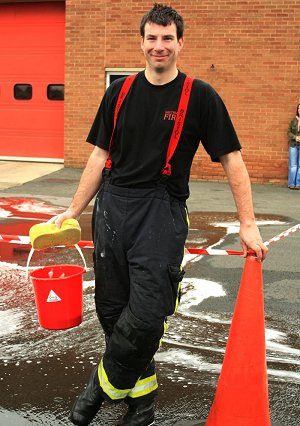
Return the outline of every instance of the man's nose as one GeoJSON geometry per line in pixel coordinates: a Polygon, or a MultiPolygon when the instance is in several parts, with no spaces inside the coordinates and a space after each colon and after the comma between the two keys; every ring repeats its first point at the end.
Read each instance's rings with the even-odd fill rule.
{"type": "Polygon", "coordinates": [[[161,50],[163,50],[164,46],[163,48],[163,41],[161,39],[157,39],[155,44],[154,49],[158,51],[161,50]]]}

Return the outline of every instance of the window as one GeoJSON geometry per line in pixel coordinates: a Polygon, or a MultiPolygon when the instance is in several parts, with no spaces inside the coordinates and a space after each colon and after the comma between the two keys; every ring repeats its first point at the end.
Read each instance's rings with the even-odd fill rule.
{"type": "Polygon", "coordinates": [[[128,76],[128,74],[110,74],[109,77],[109,84],[110,84],[116,80],[120,78],[128,76]]]}
{"type": "Polygon", "coordinates": [[[57,101],[64,100],[64,85],[62,84],[51,84],[47,86],[47,97],[49,100],[53,100],[57,101]]]}
{"type": "Polygon", "coordinates": [[[110,68],[112,69],[106,69],[106,87],[107,87],[114,81],[120,78],[137,73],[143,69],[116,69],[110,68]]]}
{"type": "Polygon", "coordinates": [[[14,98],[17,100],[28,100],[32,99],[32,85],[30,84],[15,84],[14,87],[14,98]]]}

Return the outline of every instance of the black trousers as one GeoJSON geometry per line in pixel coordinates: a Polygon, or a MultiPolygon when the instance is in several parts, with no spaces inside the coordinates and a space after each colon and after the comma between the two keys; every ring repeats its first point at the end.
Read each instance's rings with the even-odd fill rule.
{"type": "Polygon", "coordinates": [[[92,224],[93,228],[95,284],[95,301],[97,314],[106,336],[106,349],[98,368],[100,385],[105,399],[117,402],[125,399],[132,403],[153,397],[158,390],[153,357],[159,347],[166,325],[166,317],[173,314],[177,306],[180,292],[180,285],[184,272],[181,267],[188,228],[187,212],[185,203],[171,198],[163,185],[147,189],[131,189],[113,186],[108,182],[103,182],[95,201],[92,224]]]}

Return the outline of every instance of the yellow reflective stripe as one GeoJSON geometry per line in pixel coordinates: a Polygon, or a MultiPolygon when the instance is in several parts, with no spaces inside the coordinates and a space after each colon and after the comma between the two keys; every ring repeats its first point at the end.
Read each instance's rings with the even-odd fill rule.
{"type": "Polygon", "coordinates": [[[163,338],[168,329],[168,325],[166,321],[164,321],[164,331],[163,335],[160,340],[159,344],[159,348],[162,344],[163,340],[163,338]]]}
{"type": "MultiPolygon", "coordinates": [[[[180,295],[182,281],[181,280],[178,284],[177,292],[177,296],[176,300],[174,313],[176,313],[178,309],[179,305],[179,293],[180,295]]],[[[180,267],[181,272],[183,268],[182,269],[182,264],[180,267]]]]}
{"type": "Polygon", "coordinates": [[[99,380],[101,387],[105,393],[109,396],[109,398],[113,400],[122,399],[126,397],[130,391],[132,389],[118,389],[113,386],[109,381],[107,375],[103,366],[103,361],[102,359],[98,367],[98,374],[99,380]]]}
{"type": "Polygon", "coordinates": [[[188,211],[186,207],[185,206],[186,218],[188,226],[189,228],[190,224],[190,223],[188,211]]]}
{"type": "Polygon", "coordinates": [[[158,388],[157,377],[156,379],[156,374],[155,374],[151,376],[143,379],[139,379],[136,383],[134,388],[132,389],[128,395],[129,397],[134,398],[135,398],[146,395],[152,392],[156,389],[158,388]]]}

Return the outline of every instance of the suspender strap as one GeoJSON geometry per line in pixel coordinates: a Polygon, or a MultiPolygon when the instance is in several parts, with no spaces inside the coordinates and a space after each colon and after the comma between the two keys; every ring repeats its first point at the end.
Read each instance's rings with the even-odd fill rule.
{"type": "Polygon", "coordinates": [[[138,74],[132,74],[134,75],[129,75],[124,81],[120,91],[118,97],[114,113],[114,118],[113,129],[110,140],[109,147],[109,154],[105,164],[105,168],[107,169],[111,169],[112,165],[111,154],[113,142],[114,134],[117,122],[117,118],[121,107],[123,102],[127,95],[137,75],[138,74]]]}
{"type": "Polygon", "coordinates": [[[172,134],[170,140],[167,152],[166,163],[161,173],[166,176],[171,176],[171,168],[170,161],[175,151],[179,141],[184,123],[189,100],[193,81],[193,79],[187,76],[184,82],[178,109],[174,126],[172,134]]]}

